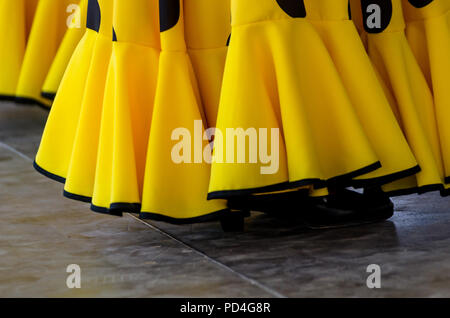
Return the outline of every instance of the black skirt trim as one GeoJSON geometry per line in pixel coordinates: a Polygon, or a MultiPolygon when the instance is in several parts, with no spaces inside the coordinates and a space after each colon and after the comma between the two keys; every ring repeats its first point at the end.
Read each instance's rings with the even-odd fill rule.
{"type": "MultiPolygon", "coordinates": [[[[123,211],[124,212],[140,213],[140,204],[134,203],[114,203],[108,208],[99,207],[91,204],[91,209],[96,212],[106,214],[116,215],[121,216],[123,211]]],[[[49,172],[41,167],[34,160],[33,164],[34,168],[41,174],[53,180],[64,184],[66,183],[66,179],[55,174],[49,172]]],[[[72,193],[64,190],[63,195],[66,198],[86,203],[92,203],[92,197],[84,196],[72,193]]]]}
{"type": "Polygon", "coordinates": [[[335,177],[328,180],[322,180],[313,178],[290,182],[285,182],[272,185],[254,188],[234,190],[227,190],[210,192],[207,197],[208,200],[221,199],[226,199],[237,196],[245,196],[255,194],[275,192],[294,189],[305,186],[312,186],[316,189],[322,189],[334,185],[351,186],[352,178],[369,173],[380,168],[382,163],[377,162],[370,165],[352,172],[335,177]]]}
{"type": "Polygon", "coordinates": [[[98,213],[108,215],[121,217],[123,216],[123,212],[113,211],[107,208],[101,207],[91,204],[91,207],[90,207],[92,211],[98,213]]]}
{"type": "Polygon", "coordinates": [[[436,184],[432,185],[429,185],[421,187],[418,187],[418,194],[425,194],[425,193],[438,191],[439,192],[443,191],[445,189],[443,184],[436,184]]]}
{"type": "Polygon", "coordinates": [[[4,95],[0,94],[0,100],[5,101],[9,101],[14,102],[16,98],[16,96],[12,95],[4,95]]]}
{"type": "Polygon", "coordinates": [[[140,212],[141,206],[140,204],[118,203],[114,203],[116,204],[111,204],[111,208],[107,208],[101,207],[91,204],[91,211],[102,214],[107,215],[122,217],[124,213],[129,213],[138,214],[140,219],[145,220],[162,221],[170,224],[179,225],[185,225],[190,224],[210,222],[219,220],[224,213],[228,213],[231,211],[229,209],[225,209],[197,217],[180,219],[166,216],[159,213],[144,212],[140,212]]]}
{"type": "Polygon", "coordinates": [[[145,212],[141,212],[139,216],[141,220],[147,220],[160,221],[176,225],[183,225],[199,223],[204,223],[208,222],[217,221],[221,218],[221,216],[227,213],[231,213],[229,209],[222,210],[211,213],[197,217],[180,219],[178,218],[174,218],[166,216],[156,213],[145,212]]]}
{"type": "MultiPolygon", "coordinates": [[[[135,213],[139,214],[141,219],[147,219],[157,221],[163,221],[168,223],[181,225],[184,224],[189,224],[207,222],[217,220],[219,219],[221,214],[230,211],[226,209],[198,217],[185,219],[180,219],[168,217],[160,214],[147,212],[141,212],[141,204],[137,203],[112,203],[109,208],[100,207],[92,204],[92,198],[90,197],[74,194],[64,190],[63,194],[66,198],[86,203],[91,203],[91,210],[97,213],[122,217],[124,212],[135,213]]],[[[37,172],[55,181],[65,184],[66,180],[65,178],[61,177],[47,171],[41,167],[34,160],[33,166],[37,172]]]]}
{"type": "Polygon", "coordinates": [[[209,200],[222,199],[226,199],[231,197],[240,196],[245,196],[255,194],[276,192],[280,191],[289,190],[297,187],[313,185],[321,180],[317,179],[305,179],[300,181],[289,183],[291,182],[285,182],[267,186],[255,188],[251,188],[238,190],[231,190],[217,191],[208,193],[207,199],[209,200]]]}
{"type": "Polygon", "coordinates": [[[51,106],[52,105],[47,105],[35,99],[26,97],[16,97],[14,100],[16,103],[24,105],[36,105],[46,110],[50,110],[51,106]]]}
{"type": "Polygon", "coordinates": [[[446,177],[445,179],[445,183],[448,184],[450,184],[450,177],[446,177]]]}
{"type": "Polygon", "coordinates": [[[141,208],[141,204],[139,203],[112,203],[109,208],[97,206],[91,203],[91,210],[98,213],[111,215],[116,216],[122,216],[124,212],[125,213],[140,213],[141,208]]]}
{"type": "Polygon", "coordinates": [[[352,186],[356,188],[362,188],[367,187],[378,186],[390,183],[419,173],[421,171],[421,167],[419,165],[415,166],[415,167],[387,175],[379,177],[368,179],[352,180],[352,186]]]}
{"type": "Polygon", "coordinates": [[[66,180],[66,179],[55,174],[49,172],[41,167],[34,161],[33,163],[33,167],[34,167],[36,171],[45,176],[55,181],[65,184],[66,180]]]}
{"type": "MultiPolygon", "coordinates": [[[[64,190],[63,196],[70,199],[86,203],[91,203],[91,210],[97,213],[122,217],[124,212],[141,214],[142,219],[151,219],[157,221],[164,221],[173,224],[189,224],[210,221],[217,219],[215,213],[223,213],[224,210],[196,218],[186,219],[179,219],[167,217],[163,215],[155,213],[141,212],[141,204],[137,203],[114,203],[110,205],[110,208],[100,207],[92,204],[92,198],[90,197],[75,194],[64,190]]],[[[41,167],[34,160],[33,166],[39,173],[55,181],[65,184],[66,180],[65,178],[61,177],[47,171],[41,167]]]]}
{"type": "Polygon", "coordinates": [[[52,101],[54,101],[55,97],[56,97],[56,93],[42,91],[41,94],[42,97],[48,99],[52,101]]]}
{"type": "MultiPolygon", "coordinates": [[[[65,184],[66,182],[66,178],[61,177],[55,174],[49,172],[41,167],[34,160],[33,165],[33,166],[37,172],[51,179],[60,183],[65,184]]],[[[65,190],[63,192],[63,196],[69,199],[70,199],[86,203],[90,203],[92,199],[91,197],[84,196],[72,193],[65,190]]]]}
{"type": "Polygon", "coordinates": [[[388,196],[393,197],[409,195],[416,194],[422,195],[423,194],[431,192],[441,192],[441,195],[444,190],[444,186],[441,184],[431,184],[433,185],[429,185],[418,187],[413,187],[413,188],[397,190],[393,191],[385,192],[388,196]]]}
{"type": "MultiPolygon", "coordinates": [[[[353,179],[357,177],[374,171],[382,167],[381,162],[379,161],[365,167],[346,174],[334,177],[326,181],[326,185],[322,188],[326,187],[333,186],[350,186],[354,181],[353,179]]],[[[316,187],[315,187],[317,189],[321,189],[316,187]]]]}
{"type": "Polygon", "coordinates": [[[86,203],[91,203],[92,199],[91,197],[84,196],[71,193],[65,190],[63,192],[63,196],[69,199],[86,203]]]}
{"type": "Polygon", "coordinates": [[[116,212],[117,213],[128,212],[131,213],[140,213],[141,209],[141,204],[139,203],[112,203],[110,206],[109,210],[114,216],[116,212]]]}

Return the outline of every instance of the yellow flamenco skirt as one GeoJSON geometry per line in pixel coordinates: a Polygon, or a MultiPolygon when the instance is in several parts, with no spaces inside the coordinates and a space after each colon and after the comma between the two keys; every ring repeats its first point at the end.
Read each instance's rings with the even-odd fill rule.
{"type": "MultiPolygon", "coordinates": [[[[212,34],[207,32],[217,31],[217,44],[226,43],[226,33],[222,26],[225,21],[221,19],[211,19],[225,10],[229,12],[229,7],[225,6],[227,0],[214,2],[187,0],[182,1],[176,0],[171,1],[160,0],[161,50],[153,116],[148,146],[142,202],[141,217],[167,221],[178,224],[207,221],[216,218],[227,210],[226,203],[220,200],[214,201],[207,201],[208,186],[210,177],[210,164],[203,158],[211,155],[212,149],[205,137],[205,113],[202,106],[202,100],[207,100],[200,90],[186,45],[185,34],[185,26],[191,24],[198,18],[202,20],[209,15],[209,29],[205,29],[206,34],[204,39],[213,39],[212,34]],[[191,10],[196,7],[196,15],[191,10]]],[[[205,63],[214,63],[215,56],[214,52],[203,52],[209,57],[205,63]]],[[[219,74],[211,74],[211,81],[216,81],[219,74]]],[[[218,92],[214,90],[211,94],[213,100],[218,100],[213,94],[218,92]]],[[[207,78],[199,76],[200,80],[207,80],[207,78]]]]}
{"type": "Polygon", "coordinates": [[[371,1],[352,0],[352,14],[363,21],[355,25],[362,25],[368,41],[368,53],[387,89],[387,95],[391,95],[391,106],[398,115],[398,121],[421,169],[415,177],[410,177],[384,186],[384,190],[392,195],[396,195],[437,190],[442,190],[444,181],[444,172],[435,112],[433,97],[426,80],[419,66],[409,45],[404,32],[405,26],[401,0],[395,0],[383,2],[383,6],[369,6],[371,1]]]}
{"type": "Polygon", "coordinates": [[[55,180],[65,183],[64,196],[83,201],[90,202],[93,195],[101,117],[103,104],[103,93],[105,88],[106,78],[112,47],[112,27],[113,7],[109,0],[89,1],[86,32],[75,50],[61,83],[48,119],[35,161],[35,166],[38,171],[55,180]]]}
{"type": "Polygon", "coordinates": [[[53,101],[65,71],[72,55],[79,42],[83,36],[86,30],[86,23],[88,0],[81,0],[79,5],[73,4],[67,7],[67,12],[71,14],[68,19],[71,19],[69,27],[63,39],[44,82],[41,93],[42,97],[46,98],[53,101]]]}
{"type": "Polygon", "coordinates": [[[435,0],[431,2],[427,1],[421,6],[414,1],[408,1],[404,0],[403,5],[406,22],[406,35],[413,52],[422,70],[433,93],[436,112],[436,116],[444,165],[446,187],[449,187],[450,181],[450,1],[446,0],[435,0]]]}
{"type": "Polygon", "coordinates": [[[14,100],[21,69],[31,27],[33,21],[38,0],[0,0],[0,91],[0,99],[14,100]]]}
{"type": "Polygon", "coordinates": [[[348,0],[305,0],[308,20],[312,23],[324,42],[337,69],[354,108],[373,149],[381,163],[382,168],[357,178],[354,183],[355,186],[378,186],[418,173],[420,169],[391,108],[382,86],[372,65],[354,23],[348,19],[348,0]]]}
{"type": "Polygon", "coordinates": [[[39,0],[37,6],[22,65],[16,91],[16,101],[23,103],[35,103],[44,107],[50,107],[51,101],[41,96],[41,92],[44,82],[63,37],[67,29],[67,25],[66,8],[75,0],[63,0],[59,1],[49,0],[39,0]]]}
{"type": "Polygon", "coordinates": [[[99,147],[97,161],[94,192],[92,200],[92,210],[99,212],[119,215],[123,212],[140,212],[143,182],[149,132],[151,123],[158,70],[160,48],[158,16],[158,1],[141,0],[132,2],[123,0],[115,0],[114,5],[114,38],[112,55],[108,71],[102,114],[99,147]]]}
{"type": "Polygon", "coordinates": [[[318,33],[306,18],[306,11],[301,1],[249,0],[232,0],[232,33],[228,51],[217,123],[217,128],[222,136],[215,135],[214,155],[209,192],[209,199],[226,198],[233,196],[277,191],[304,186],[325,187],[336,182],[345,183],[356,177],[370,172],[380,167],[380,162],[364,130],[326,46],[318,33]]]}

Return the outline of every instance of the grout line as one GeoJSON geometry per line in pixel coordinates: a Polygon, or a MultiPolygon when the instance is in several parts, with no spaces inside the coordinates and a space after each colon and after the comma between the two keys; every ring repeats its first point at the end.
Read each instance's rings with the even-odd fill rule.
{"type": "Polygon", "coordinates": [[[28,161],[33,162],[33,159],[22,153],[16,149],[2,142],[0,142],[0,147],[6,148],[8,150],[12,152],[17,155],[23,159],[27,160],[28,161]]]}
{"type": "MultiPolygon", "coordinates": [[[[212,258],[206,254],[184,242],[172,235],[151,224],[147,223],[131,214],[127,213],[130,217],[165,236],[190,249],[197,253],[199,255],[205,258],[219,267],[239,277],[245,281],[263,290],[272,296],[278,298],[285,298],[287,297],[274,290],[245,275],[240,273],[236,271],[224,264],[212,258]]],[[[33,162],[33,159],[22,153],[16,149],[0,141],[0,147],[5,148],[10,151],[22,158],[30,162],[33,162]]]]}
{"type": "Polygon", "coordinates": [[[234,270],[228,266],[212,258],[203,252],[199,250],[169,233],[161,229],[156,226],[146,222],[131,214],[127,213],[130,217],[138,221],[154,230],[167,237],[192,250],[209,261],[220,267],[225,270],[232,273],[232,274],[236,275],[245,281],[263,290],[268,293],[272,296],[278,298],[287,298],[287,297],[269,287],[268,287],[253,279],[245,275],[234,270]]]}

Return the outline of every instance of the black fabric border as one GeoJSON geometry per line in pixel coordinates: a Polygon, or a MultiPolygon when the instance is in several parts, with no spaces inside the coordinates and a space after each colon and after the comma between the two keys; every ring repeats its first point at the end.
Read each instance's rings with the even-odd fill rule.
{"type": "Polygon", "coordinates": [[[415,187],[407,189],[396,190],[387,192],[385,192],[388,196],[393,197],[408,195],[416,194],[420,195],[425,194],[431,192],[442,192],[444,188],[445,187],[441,184],[430,184],[432,185],[428,185],[419,187],[415,187]]]}
{"type": "Polygon", "coordinates": [[[126,212],[131,213],[140,213],[141,211],[141,204],[139,203],[130,203],[121,202],[117,203],[111,203],[109,208],[109,212],[113,214],[126,212]]]}
{"type": "Polygon", "coordinates": [[[231,213],[229,209],[225,209],[218,211],[214,212],[197,217],[181,219],[165,216],[161,214],[148,212],[141,212],[139,215],[140,219],[145,220],[159,221],[168,223],[176,225],[183,225],[199,223],[203,223],[215,221],[218,221],[223,214],[227,213],[231,213]]]}
{"type": "Polygon", "coordinates": [[[164,222],[175,225],[183,225],[201,223],[210,222],[219,220],[222,215],[231,211],[229,209],[225,209],[218,211],[206,214],[198,217],[181,219],[179,218],[173,218],[159,213],[143,212],[136,212],[136,210],[141,210],[141,204],[119,203],[115,203],[111,204],[111,208],[107,208],[101,207],[91,204],[91,210],[94,212],[106,215],[121,217],[123,216],[123,213],[127,213],[138,214],[140,219],[145,220],[159,221],[164,222]]]}
{"type": "Polygon", "coordinates": [[[122,217],[123,215],[123,213],[121,211],[120,213],[116,211],[111,211],[107,208],[97,206],[93,204],[91,204],[90,209],[94,212],[107,215],[122,217]]]}
{"type": "Polygon", "coordinates": [[[353,180],[351,185],[356,188],[360,188],[378,186],[387,184],[404,178],[409,177],[418,173],[423,169],[418,165],[415,167],[394,173],[387,175],[379,177],[369,179],[353,180]]]}
{"type": "MultiPolygon", "coordinates": [[[[108,215],[121,217],[125,213],[133,213],[141,215],[143,219],[149,219],[157,221],[162,221],[173,224],[190,224],[210,221],[218,219],[219,214],[229,210],[223,210],[199,217],[187,219],[178,219],[164,216],[162,214],[146,212],[141,212],[141,204],[137,203],[112,203],[109,208],[102,207],[92,204],[92,198],[90,197],[75,194],[64,190],[62,195],[67,198],[85,203],[91,203],[91,211],[98,213],[108,215]]],[[[51,179],[65,185],[66,179],[49,172],[41,167],[34,160],[33,166],[37,172],[51,179]]]]}
{"type": "Polygon", "coordinates": [[[322,189],[331,186],[351,186],[352,178],[369,173],[382,167],[379,161],[377,162],[365,167],[346,174],[334,177],[328,180],[322,180],[313,178],[300,180],[299,181],[285,182],[267,186],[236,190],[228,190],[209,192],[207,198],[208,200],[221,199],[227,199],[238,196],[244,196],[256,194],[275,192],[294,189],[305,186],[312,186],[316,189],[322,189]]]}
{"type": "Polygon", "coordinates": [[[430,192],[434,192],[439,191],[439,192],[444,190],[444,185],[442,184],[434,184],[432,185],[428,185],[420,187],[418,187],[418,194],[424,194],[430,192]]]}
{"type": "Polygon", "coordinates": [[[92,211],[97,213],[115,216],[119,216],[119,217],[123,216],[123,213],[133,213],[137,214],[140,213],[141,204],[137,203],[112,203],[109,208],[98,206],[94,204],[91,203],[91,207],[90,207],[92,211]]]}
{"type": "Polygon", "coordinates": [[[281,191],[288,190],[301,186],[313,185],[313,181],[314,182],[320,181],[317,179],[307,179],[291,183],[289,182],[285,182],[257,188],[252,188],[237,190],[231,190],[217,191],[208,193],[207,199],[209,200],[222,199],[226,199],[231,197],[240,196],[245,196],[255,194],[275,192],[281,191]]]}
{"type": "Polygon", "coordinates": [[[16,98],[14,95],[6,95],[0,94],[0,100],[5,101],[14,102],[16,98]]]}
{"type": "Polygon", "coordinates": [[[37,106],[45,110],[49,111],[51,107],[39,101],[32,98],[18,97],[14,95],[4,95],[0,94],[0,100],[4,101],[13,102],[20,105],[31,106],[37,106]]]}
{"type": "Polygon", "coordinates": [[[69,199],[86,203],[91,203],[92,199],[91,197],[84,196],[75,194],[64,190],[63,192],[63,196],[69,199]]]}
{"type": "MultiPolygon", "coordinates": [[[[124,212],[139,214],[141,219],[147,219],[157,221],[163,221],[172,224],[176,224],[180,225],[207,222],[217,220],[219,219],[221,214],[225,212],[229,212],[229,209],[226,209],[211,213],[199,217],[184,219],[178,219],[165,216],[157,213],[141,212],[141,204],[137,203],[112,203],[109,208],[100,207],[92,204],[92,198],[90,197],[78,195],[64,190],[63,192],[63,196],[70,199],[86,203],[91,203],[90,209],[94,212],[102,214],[121,217],[124,212]]],[[[66,179],[49,172],[41,167],[34,160],[33,166],[37,172],[51,179],[65,185],[66,179]]]]}
{"type": "Polygon", "coordinates": [[[36,171],[45,176],[55,181],[65,184],[66,180],[66,179],[62,177],[55,174],[49,172],[38,165],[36,161],[33,162],[33,167],[34,167],[36,171]]]}
{"type": "Polygon", "coordinates": [[[55,97],[56,97],[56,93],[42,91],[41,94],[42,97],[52,101],[54,101],[55,97]]]}
{"type": "Polygon", "coordinates": [[[14,101],[18,104],[24,105],[28,105],[33,106],[35,105],[40,107],[46,110],[50,110],[51,109],[51,105],[47,105],[35,99],[26,97],[15,97],[14,101]]]}
{"type": "Polygon", "coordinates": [[[377,162],[362,168],[346,174],[334,177],[330,179],[325,181],[326,182],[326,186],[324,187],[335,186],[350,186],[354,180],[353,179],[357,177],[374,171],[382,167],[381,163],[382,162],[378,161],[377,162]]]}

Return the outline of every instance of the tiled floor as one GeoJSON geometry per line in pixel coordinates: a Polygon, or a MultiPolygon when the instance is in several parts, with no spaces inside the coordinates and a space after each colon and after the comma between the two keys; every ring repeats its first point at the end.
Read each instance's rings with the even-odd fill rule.
{"type": "Polygon", "coordinates": [[[360,227],[319,232],[306,230],[299,225],[255,213],[246,222],[246,233],[224,234],[216,223],[187,226],[176,226],[155,222],[143,222],[130,215],[118,218],[95,214],[85,205],[62,197],[62,186],[36,173],[32,167],[32,162],[46,118],[46,112],[38,108],[2,103],[0,107],[0,296],[127,297],[188,297],[385,297],[450,296],[450,198],[441,198],[436,194],[406,197],[395,200],[397,212],[392,221],[360,227]],[[66,267],[70,264],[79,264],[82,270],[82,289],[73,290],[66,288],[66,267]],[[381,268],[381,289],[369,289],[366,285],[368,264],[378,264],[381,268]]]}

